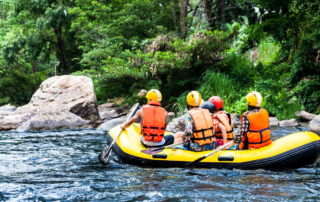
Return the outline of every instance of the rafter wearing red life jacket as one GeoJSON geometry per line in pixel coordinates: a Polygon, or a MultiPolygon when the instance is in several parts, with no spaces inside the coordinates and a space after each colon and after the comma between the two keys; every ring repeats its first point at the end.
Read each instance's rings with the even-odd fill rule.
{"type": "Polygon", "coordinates": [[[269,117],[268,113],[265,109],[261,108],[259,109],[261,110],[257,113],[245,112],[241,117],[241,122],[244,115],[245,116],[247,117],[250,123],[250,127],[248,132],[244,135],[239,147],[241,150],[244,146],[244,144],[247,136],[248,140],[248,149],[254,148],[257,149],[268,145],[272,143],[271,136],[270,138],[269,117]]]}
{"type": "Polygon", "coordinates": [[[165,116],[165,109],[162,108],[160,102],[154,101],[149,101],[146,106],[145,104],[143,107],[143,117],[141,121],[141,133],[146,141],[150,141],[161,142],[164,137],[165,129],[165,121],[166,123],[165,116]]]}

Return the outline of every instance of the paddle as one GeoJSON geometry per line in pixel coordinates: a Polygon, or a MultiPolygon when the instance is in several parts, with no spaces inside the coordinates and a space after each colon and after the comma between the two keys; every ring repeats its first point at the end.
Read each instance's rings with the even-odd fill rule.
{"type": "MultiPolygon", "coordinates": [[[[106,165],[107,164],[112,153],[112,148],[115,143],[122,132],[123,130],[121,129],[118,134],[114,139],[110,145],[108,147],[108,145],[103,149],[98,158],[100,162],[102,165],[106,165]]],[[[139,105],[139,103],[137,103],[133,106],[132,110],[128,116],[126,120],[126,123],[131,118],[133,114],[136,110],[139,105]]]]}
{"type": "Polygon", "coordinates": [[[194,165],[195,165],[199,162],[211,155],[220,150],[229,146],[233,144],[233,141],[232,141],[228,143],[220,147],[219,147],[213,151],[206,155],[192,162],[187,164],[186,167],[194,167],[194,165]]]}
{"type": "Polygon", "coordinates": [[[162,151],[163,151],[163,149],[169,148],[174,146],[182,144],[184,142],[178,142],[180,143],[173,144],[166,146],[152,148],[144,149],[146,150],[141,150],[142,153],[149,154],[149,155],[158,153],[162,151]]]}

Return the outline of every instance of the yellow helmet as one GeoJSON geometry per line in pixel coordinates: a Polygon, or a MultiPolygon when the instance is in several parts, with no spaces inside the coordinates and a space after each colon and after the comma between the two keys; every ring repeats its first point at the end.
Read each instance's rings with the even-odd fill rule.
{"type": "Polygon", "coordinates": [[[252,91],[246,96],[247,102],[247,104],[250,106],[256,107],[260,107],[263,101],[263,99],[260,93],[256,91],[252,91]]]}
{"type": "Polygon", "coordinates": [[[187,101],[188,105],[195,107],[196,107],[200,106],[202,99],[201,101],[201,96],[199,92],[195,91],[191,91],[187,96],[187,101]]]}
{"type": "Polygon", "coordinates": [[[148,101],[156,101],[161,102],[162,100],[162,95],[160,91],[155,89],[150,89],[152,90],[149,90],[146,96],[146,97],[148,101]]]}

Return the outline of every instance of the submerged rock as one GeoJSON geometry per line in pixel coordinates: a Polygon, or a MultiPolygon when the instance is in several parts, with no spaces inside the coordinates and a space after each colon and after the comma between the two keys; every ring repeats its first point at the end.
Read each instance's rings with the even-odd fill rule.
{"type": "Polygon", "coordinates": [[[320,115],[317,115],[309,124],[310,131],[311,131],[319,135],[320,137],[320,115]]]}
{"type": "Polygon", "coordinates": [[[317,115],[309,113],[305,111],[301,111],[301,119],[306,121],[310,121],[314,119],[317,115]]]}
{"type": "Polygon", "coordinates": [[[296,126],[300,125],[299,124],[296,119],[291,119],[289,120],[284,120],[279,122],[280,126],[283,127],[296,126]]]}
{"type": "Polygon", "coordinates": [[[272,126],[278,126],[279,124],[279,120],[275,117],[269,117],[269,125],[272,126]]]}
{"type": "Polygon", "coordinates": [[[100,119],[96,97],[94,90],[92,79],[85,76],[72,76],[67,75],[61,76],[52,77],[46,80],[41,84],[39,89],[35,92],[28,104],[18,108],[14,113],[0,120],[0,130],[6,130],[19,129],[19,131],[28,130],[50,130],[64,128],[70,128],[70,129],[82,127],[85,125],[95,127],[100,124],[100,119]]]}

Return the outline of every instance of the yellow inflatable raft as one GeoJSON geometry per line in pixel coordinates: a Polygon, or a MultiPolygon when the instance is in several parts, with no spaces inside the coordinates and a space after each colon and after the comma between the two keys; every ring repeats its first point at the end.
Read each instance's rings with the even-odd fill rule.
{"type": "MultiPolygon", "coordinates": [[[[315,162],[319,156],[320,148],[320,137],[314,133],[310,132],[298,132],[281,138],[275,141],[270,145],[259,149],[247,150],[221,150],[210,156],[197,164],[196,167],[209,168],[226,168],[231,169],[235,168],[240,169],[256,169],[260,168],[267,169],[274,169],[295,168],[305,166],[315,162]]],[[[140,124],[135,123],[121,133],[121,134],[115,145],[113,150],[124,163],[152,167],[183,167],[187,164],[209,153],[211,151],[195,152],[182,149],[168,148],[157,154],[151,155],[140,152],[145,149],[140,142],[140,124]]],[[[110,130],[107,139],[109,144],[119,132],[120,128],[117,126],[110,130]]],[[[168,132],[164,135],[173,134],[168,132]]]]}

